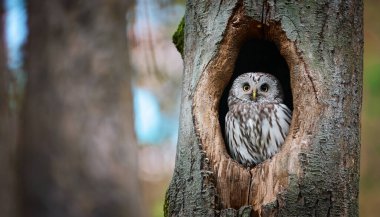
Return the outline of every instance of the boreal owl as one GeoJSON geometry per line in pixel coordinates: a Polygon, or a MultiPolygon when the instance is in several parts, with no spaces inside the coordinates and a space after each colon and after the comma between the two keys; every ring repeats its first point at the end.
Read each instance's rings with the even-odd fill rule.
{"type": "Polygon", "coordinates": [[[228,100],[228,106],[229,110],[225,118],[225,124],[226,137],[230,154],[232,158],[247,167],[254,166],[271,157],[279,151],[288,133],[289,127],[291,120],[291,111],[283,102],[283,92],[280,83],[277,78],[270,74],[259,72],[250,72],[238,76],[234,81],[229,93],[228,100]]]}

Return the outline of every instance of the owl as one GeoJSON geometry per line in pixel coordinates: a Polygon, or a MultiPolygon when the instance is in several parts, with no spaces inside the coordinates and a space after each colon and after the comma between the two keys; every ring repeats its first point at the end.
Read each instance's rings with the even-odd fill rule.
{"type": "Polygon", "coordinates": [[[279,151],[288,133],[291,120],[291,110],[283,103],[283,92],[279,81],[271,74],[259,72],[250,72],[238,76],[234,81],[229,93],[228,100],[228,106],[229,110],[226,115],[225,120],[226,139],[228,144],[229,151],[232,158],[248,168],[256,165],[271,157],[279,151]]]}

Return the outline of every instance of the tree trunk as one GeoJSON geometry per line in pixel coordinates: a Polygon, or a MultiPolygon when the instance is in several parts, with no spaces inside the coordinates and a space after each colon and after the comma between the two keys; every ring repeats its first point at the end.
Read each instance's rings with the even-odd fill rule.
{"type": "Polygon", "coordinates": [[[363,6],[361,0],[339,1],[247,1],[243,0],[221,1],[187,1],[185,20],[184,62],[185,65],[181,109],[179,139],[174,176],[167,192],[165,216],[358,216],[359,164],[360,142],[360,112],[362,96],[363,14],[363,6]],[[282,78],[283,86],[289,86],[289,90],[285,92],[290,101],[288,105],[293,108],[293,115],[290,131],[280,152],[270,159],[250,169],[245,168],[230,158],[223,138],[224,126],[223,121],[226,108],[225,94],[234,77],[245,72],[244,69],[266,71],[282,78]],[[265,43],[273,44],[280,57],[273,51],[265,43]],[[285,60],[285,67],[281,64],[281,58],[285,60]]]}
{"type": "Polygon", "coordinates": [[[132,99],[126,37],[126,13],[133,3],[128,0],[111,1],[93,0],[78,1],[74,0],[29,0],[28,5],[29,36],[26,48],[26,68],[28,75],[21,127],[21,138],[19,150],[20,158],[19,174],[22,216],[50,217],[119,216],[140,216],[140,210],[136,163],[137,149],[133,127],[132,99]]]}
{"type": "Polygon", "coordinates": [[[16,120],[15,111],[12,111],[10,107],[10,89],[11,77],[6,67],[7,59],[5,41],[4,37],[5,25],[4,1],[0,0],[0,18],[1,16],[0,25],[0,178],[0,212],[2,216],[10,217],[15,216],[16,207],[15,206],[15,175],[14,152],[16,144],[16,120]]]}

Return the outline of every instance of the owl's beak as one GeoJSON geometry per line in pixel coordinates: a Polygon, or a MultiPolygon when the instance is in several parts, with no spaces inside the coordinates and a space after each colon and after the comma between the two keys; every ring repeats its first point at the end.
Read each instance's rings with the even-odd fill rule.
{"type": "Polygon", "coordinates": [[[252,97],[253,101],[256,101],[257,99],[257,90],[255,89],[253,89],[252,93],[252,97]]]}

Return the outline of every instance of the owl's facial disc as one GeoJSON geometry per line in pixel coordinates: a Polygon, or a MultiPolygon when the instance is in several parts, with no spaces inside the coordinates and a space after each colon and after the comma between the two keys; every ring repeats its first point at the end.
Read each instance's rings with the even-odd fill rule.
{"type": "Polygon", "coordinates": [[[270,74],[264,73],[246,73],[236,78],[231,89],[231,95],[242,101],[246,102],[261,103],[282,103],[282,91],[281,86],[279,82],[275,77],[270,74]]]}

